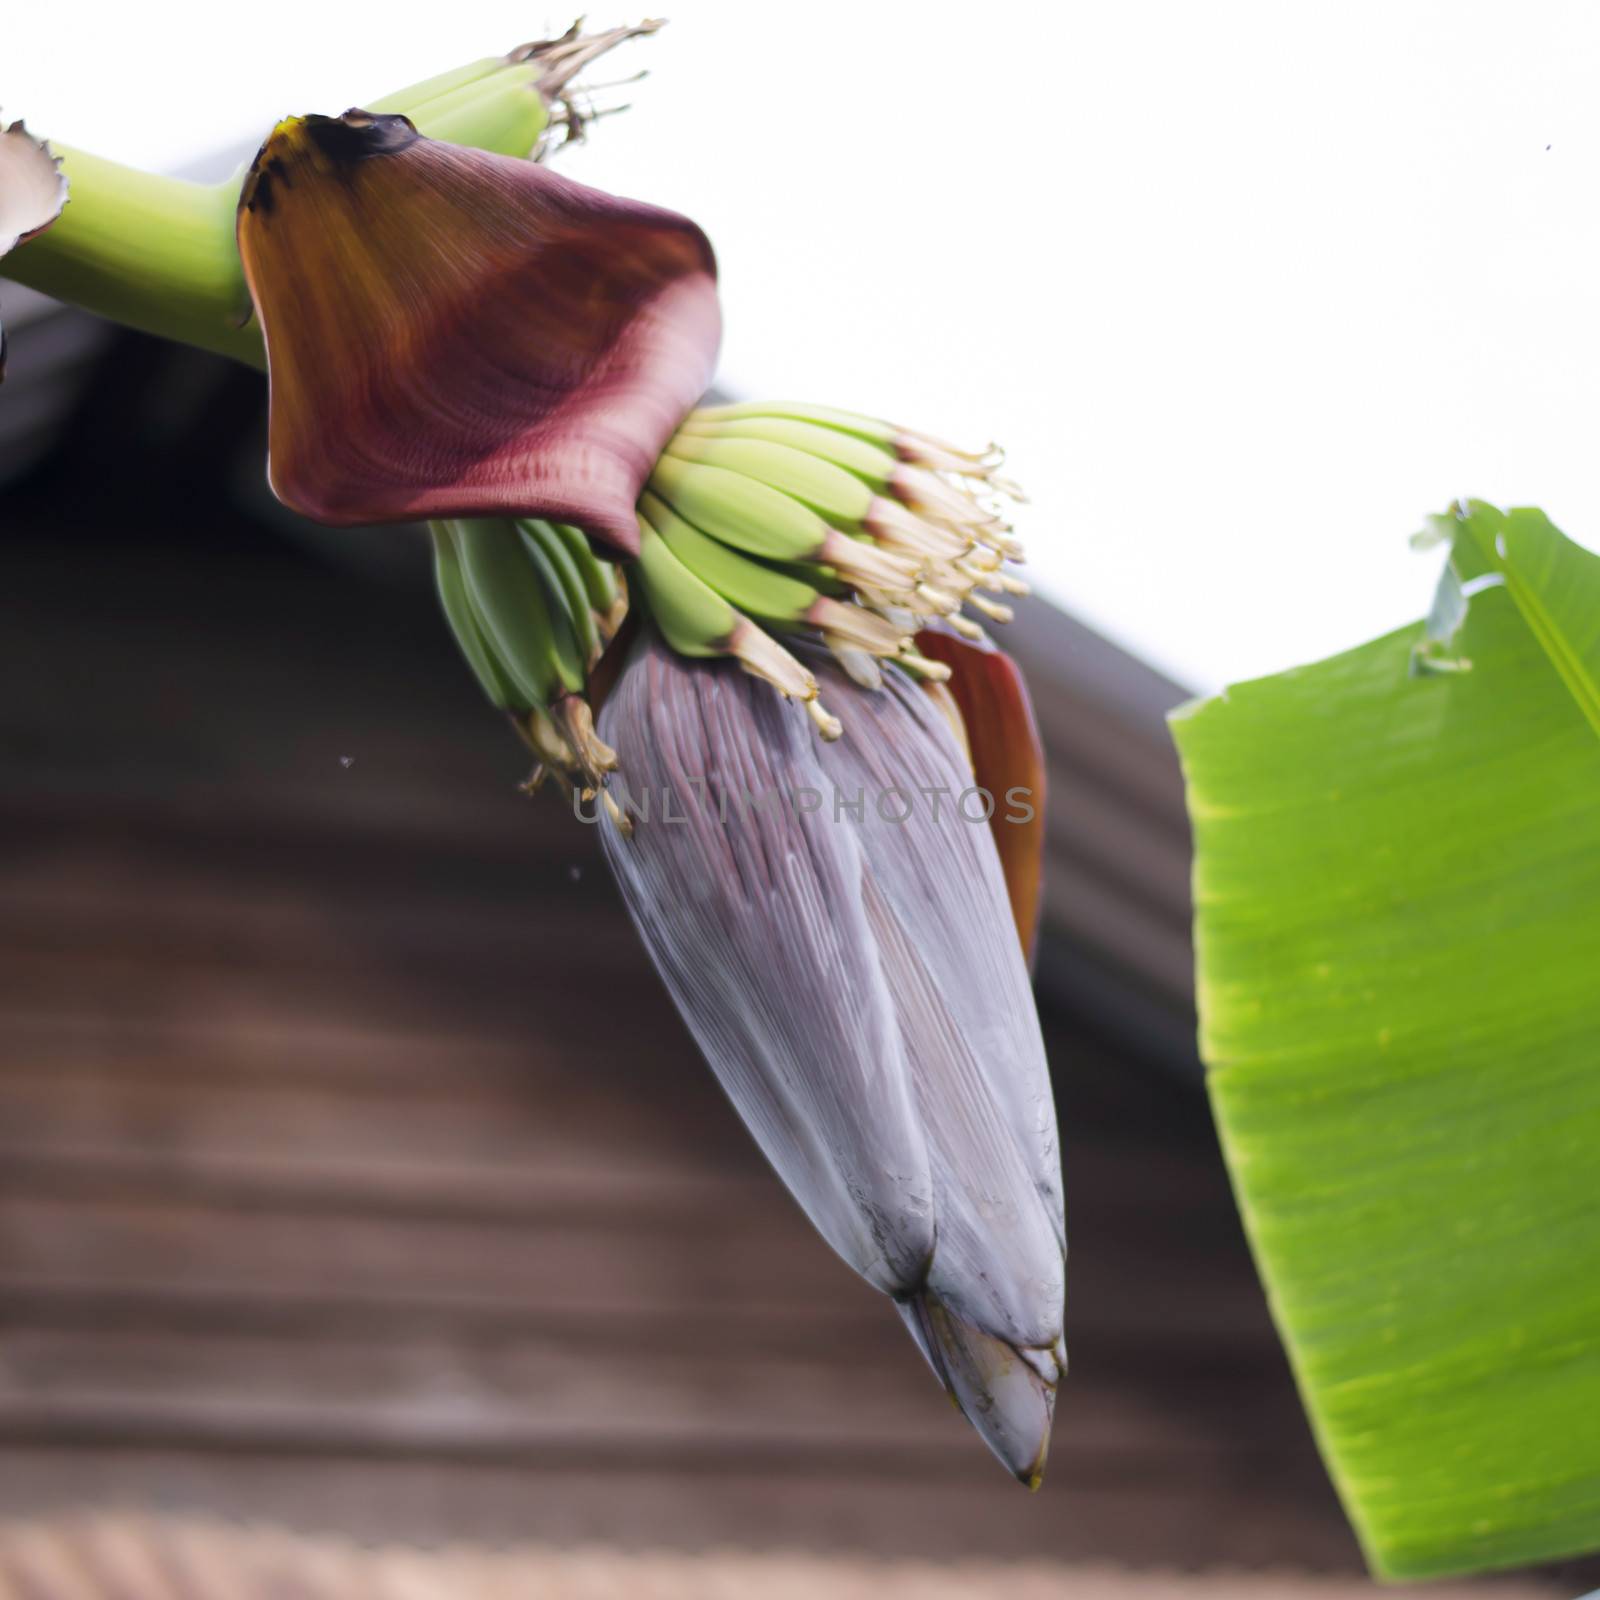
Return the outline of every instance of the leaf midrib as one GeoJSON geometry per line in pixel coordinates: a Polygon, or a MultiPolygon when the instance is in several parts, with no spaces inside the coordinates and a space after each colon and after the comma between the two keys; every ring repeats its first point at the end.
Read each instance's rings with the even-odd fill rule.
{"type": "Polygon", "coordinates": [[[1500,561],[1500,567],[1512,599],[1535,638],[1573,696],[1597,737],[1600,737],[1600,684],[1586,671],[1581,658],[1562,634],[1537,593],[1507,561],[1500,561]]]}
{"type": "Polygon", "coordinates": [[[1600,739],[1600,684],[1586,668],[1580,655],[1570,644],[1535,589],[1509,557],[1501,553],[1492,530],[1483,527],[1478,516],[1465,519],[1489,565],[1502,576],[1514,605],[1594,732],[1600,739]]]}

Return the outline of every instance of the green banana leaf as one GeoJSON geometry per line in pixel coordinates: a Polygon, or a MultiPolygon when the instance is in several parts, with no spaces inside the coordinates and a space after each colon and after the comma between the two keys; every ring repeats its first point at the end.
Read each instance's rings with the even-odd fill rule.
{"type": "Polygon", "coordinates": [[[1173,715],[1196,840],[1195,897],[1202,1050],[1225,1154],[1253,1248],[1325,1460],[1376,1574],[1391,1579],[1536,1563],[1600,1547],[1600,560],[1569,541],[1540,513],[1471,503],[1433,522],[1451,557],[1431,619],[1315,665],[1234,687],[1173,715]]]}

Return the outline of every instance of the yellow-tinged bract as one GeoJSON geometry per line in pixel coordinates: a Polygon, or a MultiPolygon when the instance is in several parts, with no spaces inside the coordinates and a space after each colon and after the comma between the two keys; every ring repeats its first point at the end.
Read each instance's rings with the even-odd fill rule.
{"type": "Polygon", "coordinates": [[[530,516],[574,524],[625,555],[638,549],[633,504],[661,450],[710,380],[720,336],[714,257],[702,231],[682,216],[580,185],[533,163],[424,139],[406,118],[351,111],[340,117],[306,116],[283,121],[263,144],[242,190],[238,218],[239,249],[266,341],[271,385],[269,476],[279,498],[318,521],[339,524],[495,515],[530,516]]]}

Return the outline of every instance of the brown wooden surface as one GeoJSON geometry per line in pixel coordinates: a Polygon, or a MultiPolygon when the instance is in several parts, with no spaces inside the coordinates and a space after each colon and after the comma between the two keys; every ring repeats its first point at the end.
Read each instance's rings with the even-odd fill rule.
{"type": "MultiPolygon", "coordinates": [[[[374,1548],[335,1538],[291,1536],[276,1530],[245,1530],[196,1519],[99,1515],[7,1523],[0,1519],[0,1600],[267,1600],[522,1600],[533,1594],[541,1600],[693,1600],[757,1595],[766,1600],[1041,1600],[1357,1600],[1374,1592],[1363,1581],[1291,1571],[1197,1573],[1034,1561],[933,1561],[794,1552],[619,1550],[606,1546],[418,1549],[392,1544],[374,1548]]],[[[1551,1592],[1540,1584],[1512,1581],[1485,1584],[1452,1583],[1384,1590],[1394,1600],[1540,1600],[1551,1592]]]]}
{"type": "Polygon", "coordinates": [[[114,499],[84,470],[9,501],[0,677],[0,1516],[105,1503],[209,1512],[363,1536],[804,1549],[914,1555],[1260,1564],[1355,1571],[1356,1554],[1315,1455],[1246,1256],[1204,1109],[1192,1087],[1121,1055],[1068,1014],[1046,1017],[1068,1141],[1071,1360],[1046,1489],[1032,1498],[1010,1483],[940,1396],[890,1308],[830,1255],[762,1164],[698,1059],[634,940],[587,831],[552,798],[520,799],[518,750],[480,703],[420,591],[373,587],[239,528],[208,533],[191,504],[164,545],[118,539],[114,499]]]}

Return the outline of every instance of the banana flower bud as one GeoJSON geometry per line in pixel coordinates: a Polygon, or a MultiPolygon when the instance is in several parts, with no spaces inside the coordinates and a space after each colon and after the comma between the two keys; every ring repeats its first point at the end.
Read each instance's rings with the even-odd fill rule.
{"type": "Polygon", "coordinates": [[[942,705],[899,666],[885,669],[878,692],[859,687],[817,650],[801,647],[849,717],[849,739],[817,741],[803,712],[724,664],[691,664],[648,632],[635,647],[600,715],[601,736],[618,752],[629,832],[602,822],[605,851],[652,957],[718,1078],[768,1158],[829,1244],[868,1281],[892,1298],[933,1370],[997,1456],[1030,1486],[1042,1475],[1057,1384],[1062,1374],[1065,1237],[1056,1122],[1046,1062],[1022,951],[988,817],[994,807],[1025,811],[1033,796],[983,793],[942,705]]]}

